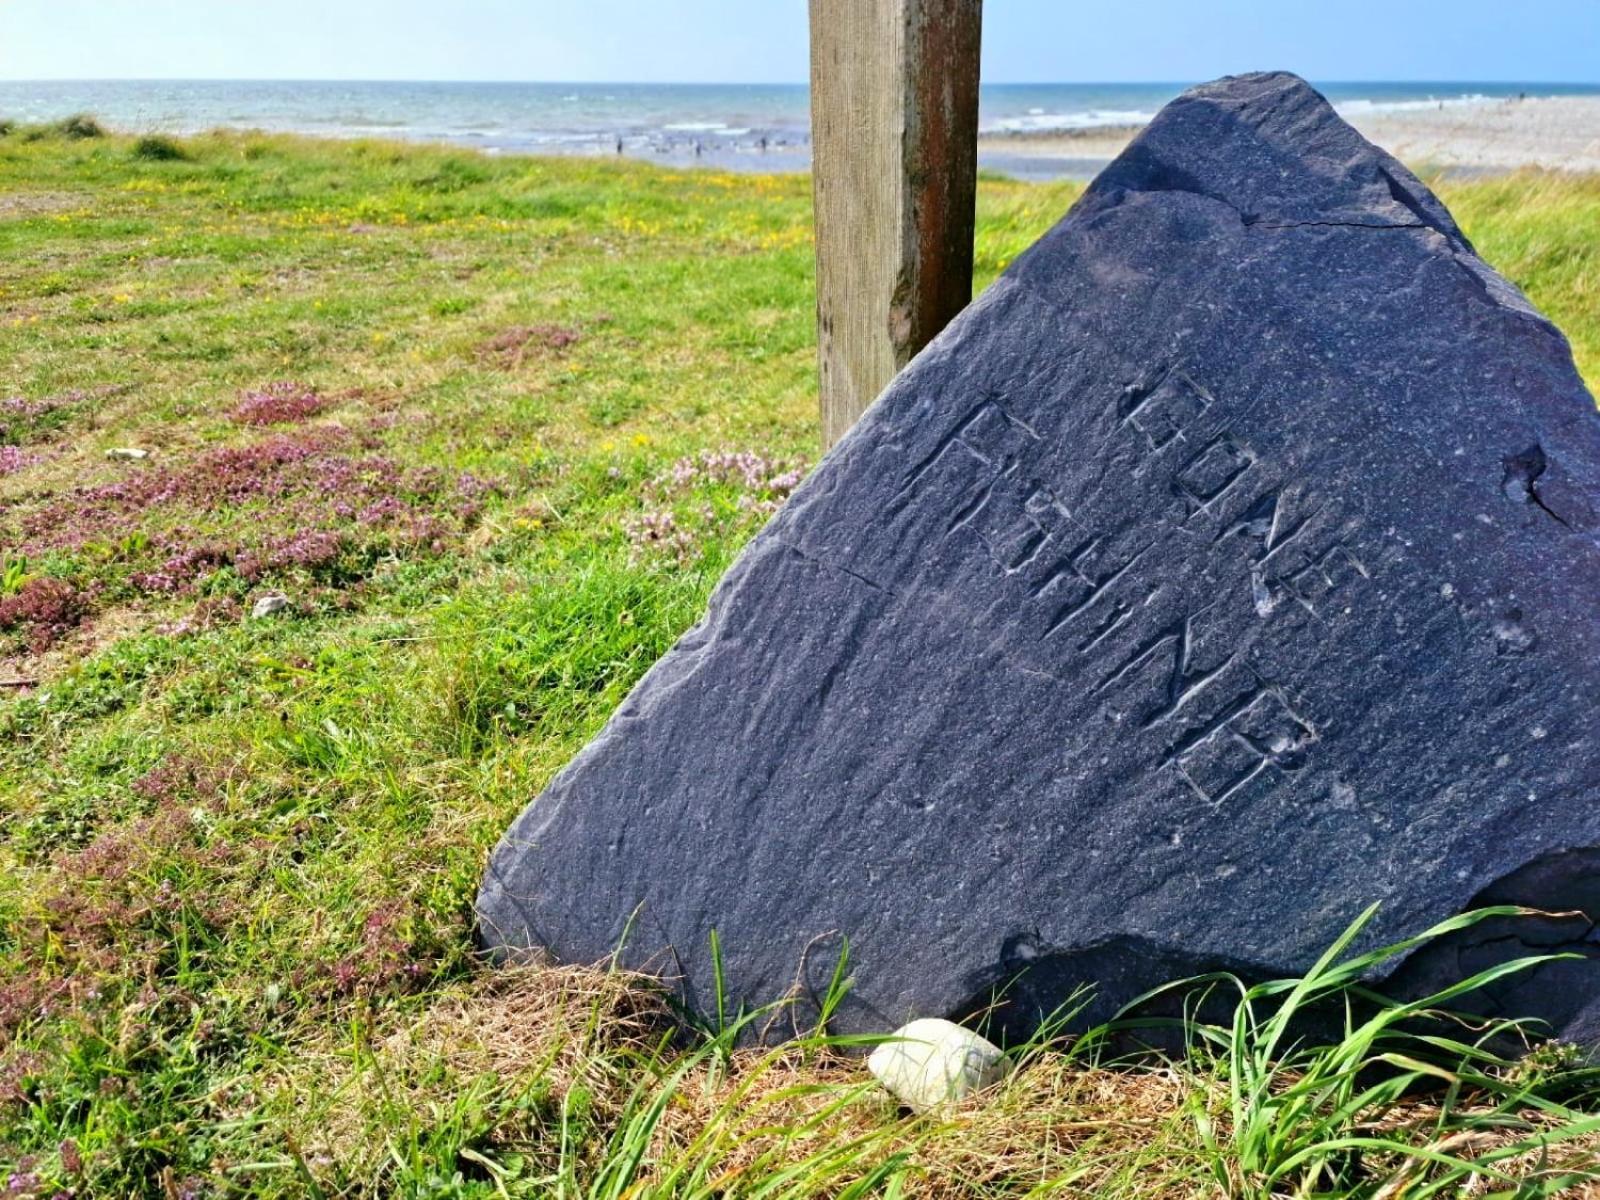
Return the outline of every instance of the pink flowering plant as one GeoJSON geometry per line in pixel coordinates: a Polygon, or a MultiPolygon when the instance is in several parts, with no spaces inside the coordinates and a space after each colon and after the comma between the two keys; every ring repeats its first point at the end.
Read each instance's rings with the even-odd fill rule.
{"type": "Polygon", "coordinates": [[[0,477],[16,474],[41,461],[43,456],[37,453],[30,452],[17,445],[0,444],[0,477]]]}
{"type": "Polygon", "coordinates": [[[263,426],[299,423],[319,414],[331,406],[331,401],[309,386],[293,381],[278,381],[244,391],[230,414],[237,424],[263,426]]]}
{"type": "Polygon", "coordinates": [[[65,428],[74,414],[94,400],[116,394],[125,389],[112,386],[93,389],[75,389],[32,399],[19,395],[0,397],[0,445],[20,446],[54,440],[65,428]]]}
{"type": "Polygon", "coordinates": [[[335,425],[267,433],[243,444],[212,447],[184,457],[138,465],[107,482],[70,488],[35,504],[0,508],[0,539],[30,560],[64,563],[63,581],[39,582],[18,596],[0,600],[0,638],[11,632],[34,649],[46,647],[88,616],[98,599],[186,596],[221,587],[240,591],[293,580],[326,589],[356,586],[383,562],[439,555],[460,544],[500,486],[468,472],[404,463],[385,451],[379,433],[335,425]]]}
{"type": "Polygon", "coordinates": [[[66,580],[42,576],[29,578],[12,593],[0,596],[0,636],[10,633],[34,653],[43,653],[79,626],[88,613],[92,594],[91,590],[78,588],[66,580]]]}
{"type": "Polygon", "coordinates": [[[634,561],[663,565],[686,566],[701,559],[711,544],[742,540],[770,519],[804,478],[807,466],[803,459],[769,457],[754,451],[719,449],[682,457],[643,483],[638,492],[641,510],[624,517],[623,527],[634,561]]]}
{"type": "Polygon", "coordinates": [[[119,392],[122,388],[110,387],[91,390],[75,389],[34,399],[18,395],[0,397],[0,478],[18,474],[45,460],[49,455],[38,448],[55,440],[60,436],[73,414],[91,400],[119,392]]]}

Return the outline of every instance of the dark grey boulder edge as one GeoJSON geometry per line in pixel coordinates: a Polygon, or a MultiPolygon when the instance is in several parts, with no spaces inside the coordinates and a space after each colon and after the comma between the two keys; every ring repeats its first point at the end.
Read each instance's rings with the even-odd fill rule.
{"type": "MultiPolygon", "coordinates": [[[[720,582],[706,618],[649,671],[602,732],[518,818],[492,855],[476,907],[484,946],[501,955],[536,946],[572,963],[619,957],[671,977],[690,1006],[711,1008],[713,928],[735,1004],[815,995],[848,937],[854,986],[837,1027],[881,1031],[915,1016],[961,1014],[1007,986],[1006,1029],[1021,1033],[1081,982],[1099,986],[1095,1018],[1165,978],[1219,965],[1261,976],[1300,971],[1372,900],[1383,903],[1362,944],[1392,941],[1488,898],[1599,912],[1600,598],[1600,423],[1561,334],[1479,258],[1441,203],[1405,168],[1360,137],[1301,79],[1265,73],[1195,87],[1167,107],[1061,220],[898,377],[720,582]]],[[[1486,931],[1413,958],[1393,984],[1414,989],[1532,945],[1582,954],[1489,996],[1487,1009],[1540,1014],[1566,1035],[1600,1042],[1600,962],[1590,921],[1486,931]]]]}

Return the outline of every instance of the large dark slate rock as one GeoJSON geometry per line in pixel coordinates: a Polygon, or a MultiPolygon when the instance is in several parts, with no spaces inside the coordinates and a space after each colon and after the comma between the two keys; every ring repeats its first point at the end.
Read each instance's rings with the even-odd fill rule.
{"type": "MultiPolygon", "coordinates": [[[[821,986],[846,935],[856,984],[842,1027],[885,1029],[914,1016],[960,1014],[1018,975],[1007,1024],[1021,1029],[1084,980],[1102,985],[1100,1012],[1171,976],[1222,964],[1255,974],[1301,970],[1373,899],[1384,902],[1367,944],[1412,933],[1485,897],[1600,910],[1600,548],[1600,423],[1560,333],[1482,262],[1437,199],[1294,76],[1232,78],[1194,89],[1168,106],[1059,223],[903,373],[721,582],[707,617],[650,672],[603,731],[518,820],[494,854],[477,907],[489,947],[545,946],[565,961],[602,959],[632,925],[624,959],[677,976],[690,1003],[711,1007],[710,931],[719,931],[732,996],[754,1003],[821,986]]],[[[1592,957],[1533,978],[1498,1001],[1544,1013],[1567,1032],[1600,1039],[1600,962],[1592,957]]],[[[1409,988],[1536,944],[1597,951],[1587,919],[1465,939],[1409,964],[1409,988]]]]}

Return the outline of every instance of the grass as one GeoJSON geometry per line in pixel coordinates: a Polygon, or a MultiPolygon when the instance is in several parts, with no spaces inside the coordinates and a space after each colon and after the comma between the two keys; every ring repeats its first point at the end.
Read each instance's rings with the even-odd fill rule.
{"type": "MultiPolygon", "coordinates": [[[[805,178],[666,172],[631,163],[487,158],[428,148],[231,134],[135,141],[80,121],[0,135],[0,1166],[17,1194],[201,1196],[911,1196],[1399,1194],[1424,1187],[1545,1192],[1594,1162],[1577,1072],[1506,1066],[1475,1045],[1422,1045],[1388,1019],[1327,1046],[1290,1044],[1270,1016],[1289,991],[1240,989],[1233,1025],[1197,1026],[1191,1056],[1129,1071],[1096,1058],[1095,1041],[1021,1048],[1022,1067],[999,1092],[935,1118],[909,1119],[865,1082],[858,1060],[822,1032],[775,1052],[736,1051],[718,1029],[687,1036],[644,980],[574,967],[486,971],[471,953],[470,904],[487,847],[700,610],[711,584],[816,456],[809,190],[805,178]],[[1387,1054],[1428,1061],[1435,1090],[1370,1083],[1364,1069],[1387,1054]],[[249,615],[269,592],[289,600],[275,616],[249,615]]],[[[1600,379],[1600,180],[1521,175],[1442,189],[1478,247],[1569,331],[1587,379],[1600,379]]],[[[1077,189],[984,180],[980,193],[980,286],[1064,211],[1077,189]]],[[[1309,986],[1342,994],[1354,980],[1336,953],[1309,986]]]]}

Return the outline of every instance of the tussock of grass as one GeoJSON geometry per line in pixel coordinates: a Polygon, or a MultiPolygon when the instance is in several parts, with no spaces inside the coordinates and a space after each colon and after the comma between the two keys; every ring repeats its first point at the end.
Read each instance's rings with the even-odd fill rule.
{"type": "MultiPolygon", "coordinates": [[[[935,1118],[907,1118],[864,1080],[854,1047],[817,1035],[772,1054],[731,1048],[725,1030],[671,1025],[659,994],[617,973],[560,968],[489,972],[472,955],[469,910],[486,849],[701,610],[712,583],[816,456],[809,181],[656,170],[633,163],[479,158],[444,149],[228,133],[182,139],[180,158],[62,127],[0,138],[0,647],[0,1176],[17,1175],[16,1194],[267,1196],[910,1196],[1379,1194],[1388,1179],[1421,1188],[1452,1171],[1428,1154],[1479,1155],[1583,1119],[1541,1105],[1583,1101],[1589,1084],[1570,1065],[1537,1082],[1456,1052],[1460,1086],[1331,1115],[1354,1085],[1311,1046],[1258,1054],[1272,996],[1240,1031],[1208,1028],[1191,1059],[1115,1070],[1084,1045],[1023,1048],[1024,1067],[1001,1089],[935,1118]],[[1279,1171],[1293,1153],[1349,1134],[1409,1146],[1362,1150],[1279,1171]],[[248,614],[267,590],[288,595],[289,609],[263,621],[248,614]]],[[[1567,330],[1591,381],[1600,371],[1600,183],[1531,174],[1445,187],[1471,238],[1567,330]]],[[[1079,189],[985,179],[979,193],[978,282],[984,284],[1065,210],[1079,189]]],[[[1505,1160],[1506,1174],[1560,1173],[1594,1152],[1588,1137],[1505,1160]]],[[[1484,1173],[1461,1187],[1510,1190],[1484,1173]]]]}
{"type": "Polygon", "coordinates": [[[6,132],[18,130],[25,139],[33,141],[52,139],[83,140],[105,138],[108,132],[92,115],[79,113],[52,122],[41,124],[17,126],[8,122],[6,132]]]}
{"type": "Polygon", "coordinates": [[[155,162],[184,161],[190,157],[187,151],[179,141],[163,135],[148,135],[137,138],[130,152],[135,159],[155,162]]]}

